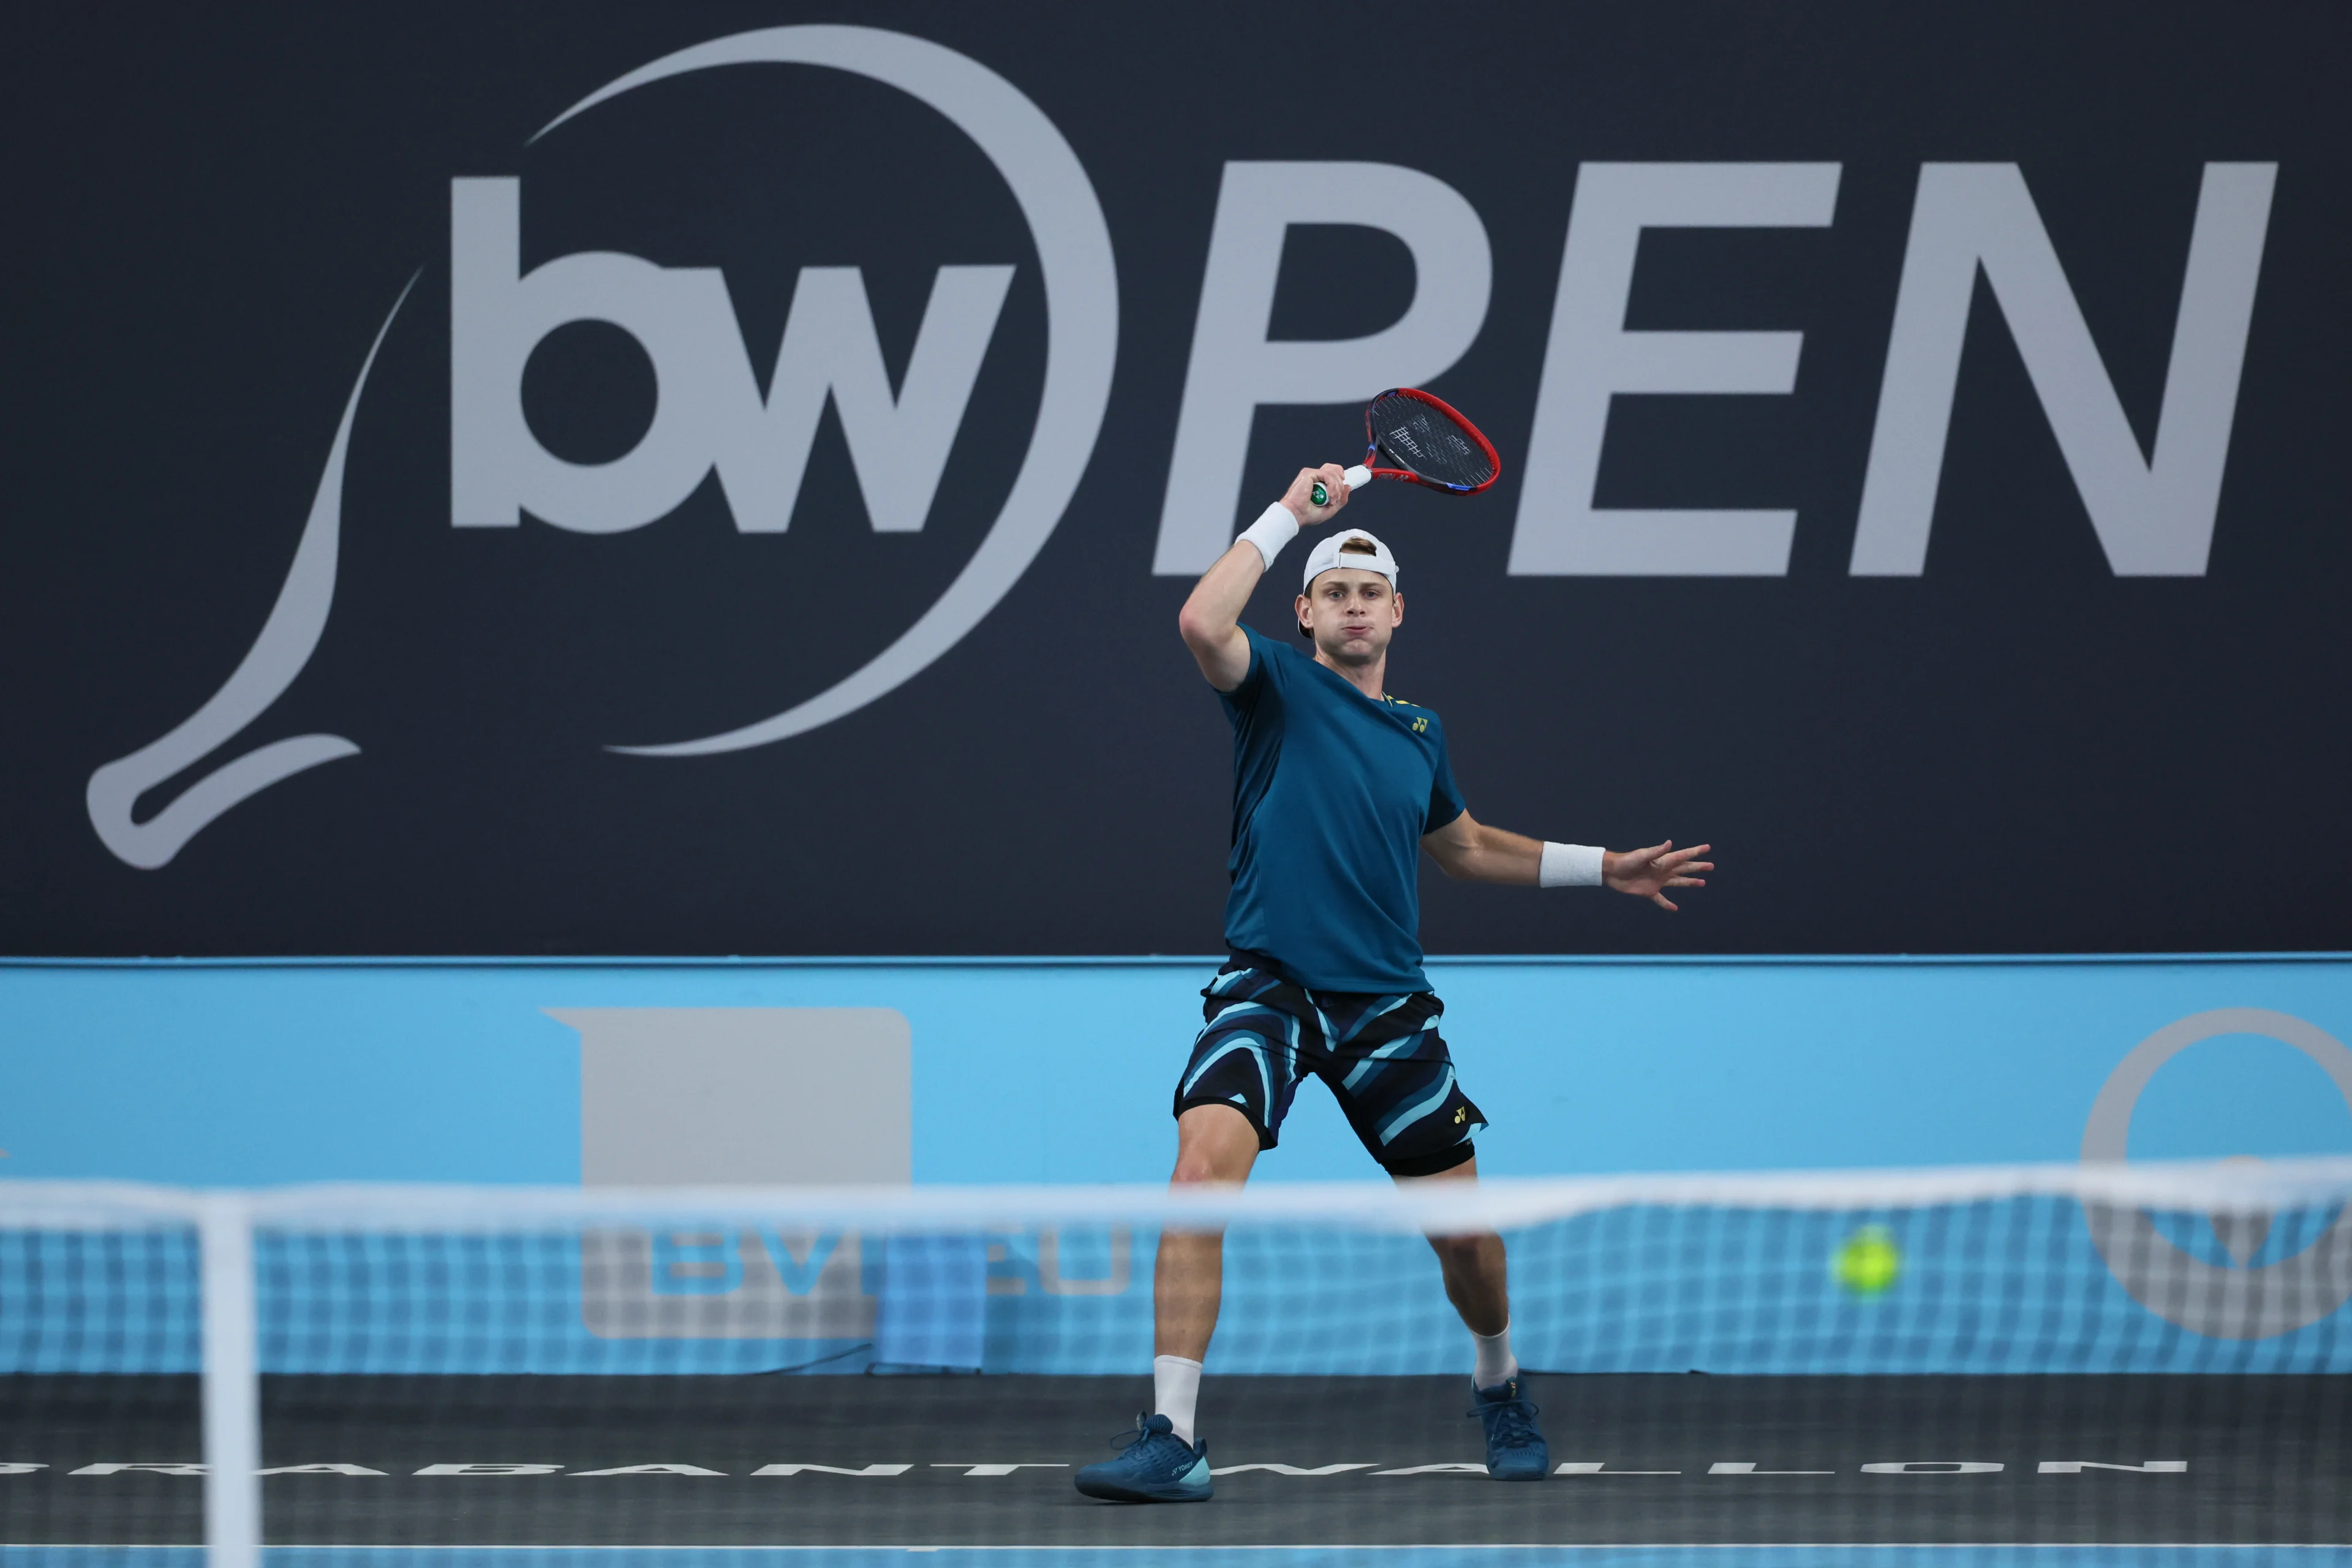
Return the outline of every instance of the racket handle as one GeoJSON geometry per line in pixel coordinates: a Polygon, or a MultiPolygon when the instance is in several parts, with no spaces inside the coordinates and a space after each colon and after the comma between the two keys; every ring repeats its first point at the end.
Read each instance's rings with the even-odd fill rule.
{"type": "MultiPolygon", "coordinates": [[[[1371,473],[1367,466],[1358,465],[1347,468],[1343,474],[1343,480],[1351,491],[1368,482],[1371,473]]],[[[1319,479],[1313,484],[1310,494],[1311,504],[1319,507],[1328,504],[1328,491],[1319,479]]]]}

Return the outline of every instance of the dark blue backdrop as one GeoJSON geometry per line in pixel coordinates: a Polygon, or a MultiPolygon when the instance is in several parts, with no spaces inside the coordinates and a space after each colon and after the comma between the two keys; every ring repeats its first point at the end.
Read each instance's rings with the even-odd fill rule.
{"type": "MultiPolygon", "coordinates": [[[[1204,952],[1218,946],[1229,788],[1225,725],[1172,631],[1188,579],[1152,569],[1211,241],[1228,162],[1378,161],[1434,176],[1475,208],[1491,244],[1491,301],[1466,351],[1432,384],[1496,439],[1507,476],[1471,503],[1383,488],[1352,515],[1397,546],[1410,612],[1391,669],[1396,689],[1443,711],[1473,811],[1538,836],[1614,844],[1712,839],[1723,871],[1675,920],[1622,899],[1426,884],[1425,937],[1433,952],[1964,952],[2352,948],[2342,904],[2347,535],[2339,482],[2347,340],[2347,13],[2331,7],[1549,5],[1473,9],[1475,70],[1412,43],[1424,6],[1348,4],[1154,7],[782,5],[56,8],[6,23],[8,410],[0,949],[19,952],[1204,952]],[[719,270],[763,391],[802,268],[859,268],[890,378],[903,382],[939,268],[1013,268],[938,496],[919,532],[875,531],[838,416],[824,414],[787,532],[747,533],[716,479],[634,531],[451,526],[451,180],[520,178],[522,268],[596,250],[719,270]],[[1855,576],[1849,563],[1923,162],[2016,163],[2143,454],[2156,435],[2206,164],[2277,164],[2209,560],[2202,575],[2120,576],[2102,547],[2000,300],[1975,284],[1924,570],[1855,576]],[[1785,575],[1511,575],[1508,563],[1580,165],[1732,159],[1841,164],[1828,225],[1653,228],[1639,241],[1627,328],[1804,334],[1791,395],[1620,396],[1608,418],[1596,505],[1795,509],[1785,575]],[[635,89],[532,142],[565,109],[648,60],[748,29],[849,22],[941,44],[1011,83],[1067,142],[1099,202],[1117,265],[1116,371],[1083,480],[1035,560],[963,637],[909,679],[823,727],[743,751],[678,759],[604,749],[729,731],[823,692],[889,646],[939,600],[997,519],[1035,424],[1049,335],[1038,245],[1002,176],[948,120],[874,79],[800,65],[710,71],[635,89]],[[219,693],[278,603],[368,344],[412,276],[352,422],[331,617],[281,697],[139,798],[140,823],[255,745],[323,733],[359,749],[250,794],[149,868],[101,842],[91,775],[173,731],[219,693]]],[[[667,395],[628,335],[578,324],[547,335],[520,378],[533,437],[574,462],[618,458],[667,395]]],[[[1319,221],[1290,229],[1265,335],[1307,342],[1377,332],[1416,300],[1414,255],[1381,227],[1319,221]]],[[[1245,521],[1302,461],[1350,460],[1358,416],[1341,402],[1259,409],[1233,516],[1245,521]]],[[[1297,562],[1285,559],[1251,614],[1280,629],[1297,562]]]]}

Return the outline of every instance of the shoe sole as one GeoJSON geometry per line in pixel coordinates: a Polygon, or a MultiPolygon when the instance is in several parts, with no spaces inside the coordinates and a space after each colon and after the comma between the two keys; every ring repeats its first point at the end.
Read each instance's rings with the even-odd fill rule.
{"type": "Polygon", "coordinates": [[[1154,1493],[1106,1484],[1090,1484],[1080,1482],[1076,1488],[1084,1495],[1104,1500],[1132,1503],[1172,1502],[1190,1502],[1209,1500],[1213,1494],[1209,1491],[1172,1493],[1154,1493]]]}

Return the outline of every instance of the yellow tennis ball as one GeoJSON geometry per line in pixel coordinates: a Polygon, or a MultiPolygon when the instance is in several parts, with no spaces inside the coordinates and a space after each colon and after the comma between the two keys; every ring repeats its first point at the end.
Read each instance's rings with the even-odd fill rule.
{"type": "Polygon", "coordinates": [[[1831,1275],[1841,1287],[1860,1297],[1876,1297],[1893,1287],[1901,1271],[1902,1255],[1890,1230],[1881,1226],[1868,1226],[1853,1233],[1836,1250],[1832,1259],[1831,1275]]]}

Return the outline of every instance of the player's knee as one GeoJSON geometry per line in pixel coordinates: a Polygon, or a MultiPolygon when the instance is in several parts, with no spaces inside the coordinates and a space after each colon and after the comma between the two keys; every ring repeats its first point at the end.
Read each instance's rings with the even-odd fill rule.
{"type": "Polygon", "coordinates": [[[1180,1149],[1172,1181],[1176,1184],[1244,1181],[1257,1152],[1258,1136],[1254,1123],[1229,1106],[1195,1106],[1179,1120],[1180,1149]]]}
{"type": "Polygon", "coordinates": [[[1171,1180],[1174,1184],[1238,1182],[1246,1179],[1250,1163],[1249,1155],[1199,1143],[1187,1143],[1181,1148],[1171,1180]]]}
{"type": "Polygon", "coordinates": [[[1181,1150],[1171,1178],[1172,1184],[1180,1185],[1213,1182],[1220,1179],[1214,1163],[1203,1150],[1188,1147],[1181,1150]]]}

